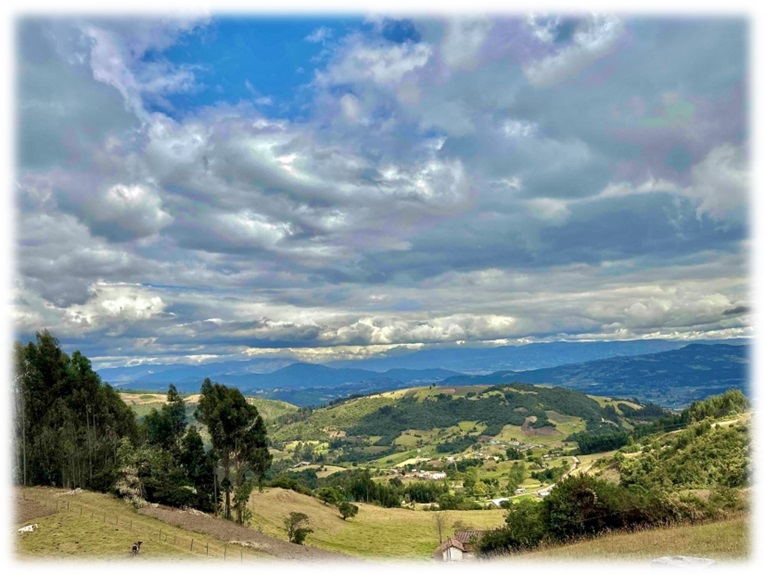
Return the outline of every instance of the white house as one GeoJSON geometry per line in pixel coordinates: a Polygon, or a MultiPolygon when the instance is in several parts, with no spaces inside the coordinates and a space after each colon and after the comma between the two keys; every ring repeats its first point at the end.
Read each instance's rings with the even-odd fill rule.
{"type": "Polygon", "coordinates": [[[502,502],[507,501],[509,501],[509,498],[503,497],[504,498],[499,498],[491,499],[489,502],[491,505],[497,508],[502,508],[502,502]]]}
{"type": "Polygon", "coordinates": [[[459,540],[449,537],[446,542],[442,543],[435,551],[432,556],[433,560],[447,562],[462,561],[466,556],[467,552],[463,544],[459,540]]]}

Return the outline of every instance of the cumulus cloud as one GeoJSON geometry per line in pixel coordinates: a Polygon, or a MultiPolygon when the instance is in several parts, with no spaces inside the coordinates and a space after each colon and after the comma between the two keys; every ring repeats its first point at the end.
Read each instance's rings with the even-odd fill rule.
{"type": "Polygon", "coordinates": [[[360,41],[349,42],[340,57],[333,62],[325,72],[317,74],[317,81],[321,84],[333,83],[337,84],[367,81],[389,88],[393,88],[400,84],[406,75],[424,67],[428,62],[432,53],[432,48],[424,43],[386,44],[367,44],[360,41]]]}
{"type": "Polygon", "coordinates": [[[748,196],[749,182],[748,167],[742,150],[726,143],[712,149],[701,162],[691,169],[692,185],[683,192],[699,204],[696,210],[697,216],[707,215],[717,220],[727,219],[733,217],[740,221],[744,219],[748,196]]]}
{"type": "Polygon", "coordinates": [[[479,19],[465,19],[461,18],[447,21],[446,32],[440,48],[443,59],[448,67],[458,69],[467,69],[476,66],[479,61],[479,53],[494,23],[489,18],[479,19]]]}
{"type": "Polygon", "coordinates": [[[12,320],[25,334],[46,326],[94,357],[113,362],[192,356],[201,359],[286,353],[313,360],[367,355],[396,348],[530,340],[732,336],[751,333],[747,272],[746,94],[739,25],[674,22],[657,31],[654,24],[603,16],[569,18],[533,16],[526,18],[417,19],[404,25],[381,22],[355,27],[318,27],[304,39],[324,44],[321,58],[303,65],[314,70],[298,97],[264,87],[269,96],[245,93],[246,101],[214,101],[174,110],[172,95],[197,91],[205,63],[179,63],[167,49],[198,34],[199,21],[120,20],[24,21],[20,28],[17,278],[12,320]],[[594,83],[567,82],[612,53],[615,64],[594,83]],[[637,39],[648,33],[649,42],[624,42],[625,31],[637,39]]]}
{"type": "MultiPolygon", "coordinates": [[[[623,32],[623,22],[619,17],[597,14],[580,23],[573,35],[571,43],[565,45],[555,54],[527,64],[524,68],[524,72],[532,86],[545,87],[553,85],[575,76],[602,58],[613,52],[623,32]]],[[[550,41],[550,26],[540,26],[535,22],[531,25],[535,35],[545,41],[550,41]]]]}
{"type": "Polygon", "coordinates": [[[70,306],[66,312],[66,317],[69,322],[85,329],[102,326],[106,323],[116,321],[132,323],[149,319],[163,312],[165,308],[165,304],[161,297],[151,290],[139,285],[99,283],[93,286],[90,291],[90,298],[86,303],[70,306]]]}

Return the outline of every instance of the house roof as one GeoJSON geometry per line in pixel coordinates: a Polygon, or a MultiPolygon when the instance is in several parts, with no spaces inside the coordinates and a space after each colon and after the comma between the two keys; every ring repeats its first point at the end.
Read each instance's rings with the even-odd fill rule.
{"type": "Polygon", "coordinates": [[[473,538],[476,543],[482,538],[486,531],[482,530],[469,530],[467,531],[454,531],[454,538],[463,544],[469,544],[473,538]]]}
{"type": "Polygon", "coordinates": [[[433,554],[433,558],[441,558],[441,554],[449,548],[452,547],[458,548],[461,552],[467,552],[462,542],[461,542],[455,538],[448,537],[447,540],[437,547],[433,554]]]}

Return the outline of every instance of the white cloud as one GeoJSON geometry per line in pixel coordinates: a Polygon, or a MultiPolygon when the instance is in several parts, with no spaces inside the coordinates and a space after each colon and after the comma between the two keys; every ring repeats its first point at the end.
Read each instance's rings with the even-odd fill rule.
{"type": "Polygon", "coordinates": [[[132,185],[115,184],[98,195],[91,204],[85,204],[84,208],[91,213],[94,220],[100,223],[117,226],[129,234],[130,238],[143,237],[155,234],[163,228],[172,223],[173,218],[170,214],[163,210],[162,201],[157,190],[147,185],[136,184],[132,185]]]}
{"type": "Polygon", "coordinates": [[[502,126],[502,128],[506,136],[511,138],[516,137],[528,137],[535,134],[538,126],[534,123],[520,120],[506,120],[502,126]]]}
{"type": "Polygon", "coordinates": [[[99,283],[92,286],[91,291],[91,297],[85,304],[69,306],[66,310],[66,319],[71,325],[76,326],[86,331],[98,328],[110,327],[122,322],[133,323],[148,320],[162,313],[166,306],[161,296],[152,290],[138,285],[124,284],[99,283]]]}
{"type": "Polygon", "coordinates": [[[412,43],[392,45],[369,45],[358,40],[351,42],[341,56],[329,66],[326,72],[317,72],[317,79],[320,84],[333,83],[331,84],[355,83],[368,81],[389,88],[393,88],[399,85],[406,75],[422,68],[428,63],[432,53],[431,47],[423,43],[412,43]]]}
{"type": "Polygon", "coordinates": [[[571,214],[566,201],[550,198],[536,198],[528,201],[528,207],[531,213],[536,217],[545,220],[549,220],[556,223],[561,223],[567,219],[571,214]]]}
{"type": "Polygon", "coordinates": [[[449,20],[446,24],[446,31],[440,48],[443,59],[447,66],[454,69],[469,69],[475,67],[479,62],[479,53],[493,25],[493,21],[487,18],[479,19],[468,19],[461,18],[449,20]]]}
{"type": "Polygon", "coordinates": [[[560,23],[560,18],[556,16],[542,15],[531,13],[527,15],[525,22],[526,26],[530,29],[535,37],[546,43],[552,43],[555,37],[554,32],[557,27],[560,23]]]}
{"type": "Polygon", "coordinates": [[[314,29],[309,35],[305,37],[305,41],[312,43],[322,43],[333,36],[333,32],[331,29],[324,26],[314,29]]]}
{"type": "Polygon", "coordinates": [[[562,48],[555,54],[540,60],[534,61],[524,67],[524,73],[531,84],[537,87],[545,87],[550,86],[577,75],[597,61],[609,54],[615,49],[623,31],[623,21],[617,17],[604,15],[593,15],[585,22],[580,24],[573,36],[573,43],[562,48]]]}
{"type": "Polygon", "coordinates": [[[703,160],[691,169],[692,186],[682,190],[684,194],[696,201],[698,205],[696,212],[697,216],[707,215],[717,220],[731,219],[745,221],[749,187],[749,170],[742,150],[730,144],[723,144],[712,149],[703,160]]]}
{"type": "Polygon", "coordinates": [[[353,94],[344,94],[340,99],[340,104],[342,112],[345,118],[353,122],[357,122],[361,116],[361,108],[358,100],[353,94]]]}

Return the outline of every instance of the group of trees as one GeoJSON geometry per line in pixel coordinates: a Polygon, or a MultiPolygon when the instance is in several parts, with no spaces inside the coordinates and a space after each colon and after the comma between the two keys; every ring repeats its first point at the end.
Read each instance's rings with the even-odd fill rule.
{"type": "Polygon", "coordinates": [[[97,373],[93,371],[89,360],[76,350],[70,357],[62,351],[57,340],[46,331],[36,334],[36,340],[25,345],[17,341],[14,346],[14,418],[15,452],[13,469],[15,483],[25,485],[39,485],[106,490],[115,482],[117,465],[116,456],[122,436],[138,441],[139,429],[133,413],[111,386],[102,383],[97,373]]]}
{"type": "MultiPolygon", "coordinates": [[[[734,390],[694,403],[678,415],[654,416],[655,422],[645,426],[662,431],[683,429],[670,435],[643,438],[644,445],[639,456],[628,458],[618,451],[609,461],[615,463],[620,473],[620,483],[616,483],[585,475],[567,478],[559,482],[542,502],[524,501],[510,506],[504,527],[485,534],[480,543],[481,552],[488,554],[533,548],[543,541],[564,541],[608,531],[630,529],[711,518],[742,507],[734,489],[747,486],[750,476],[751,446],[748,422],[725,425],[712,424],[709,419],[732,415],[745,411],[750,405],[741,391],[734,390]],[[704,489],[712,494],[702,499],[694,495],[690,489],[704,489]]],[[[631,449],[640,448],[633,440],[631,449]]],[[[563,471],[563,466],[552,470],[563,471]]]]}
{"type": "Polygon", "coordinates": [[[196,418],[206,426],[211,437],[213,450],[217,456],[223,471],[221,486],[225,497],[224,514],[225,518],[231,518],[231,493],[235,494],[233,500],[236,513],[236,521],[241,524],[246,521],[246,504],[256,483],[262,487],[262,479],[271,464],[272,456],[269,452],[265,425],[255,406],[248,403],[239,390],[216,383],[214,385],[208,377],[202,384],[201,395],[196,413],[196,418]]]}
{"type": "Polygon", "coordinates": [[[215,474],[217,463],[216,453],[211,450],[205,451],[202,437],[195,426],[187,426],[185,404],[174,386],[170,384],[167,396],[167,401],[159,411],[153,409],[145,418],[141,426],[143,440],[133,441],[128,437],[123,437],[117,458],[119,465],[119,479],[116,485],[117,492],[139,504],[144,500],[176,506],[189,506],[208,511],[214,510],[216,501],[215,474]]]}
{"type": "Polygon", "coordinates": [[[153,409],[139,425],[135,415],[110,385],[103,383],[92,369],[90,361],[77,350],[69,358],[52,335],[44,331],[36,334],[36,340],[25,345],[17,342],[14,347],[15,450],[14,463],[14,480],[17,484],[54,486],[119,492],[132,498],[178,506],[191,506],[209,511],[218,509],[219,492],[224,496],[223,515],[231,520],[234,509],[238,523],[247,521],[246,503],[254,486],[261,483],[271,463],[265,425],[256,407],[248,403],[239,390],[205,380],[195,418],[208,430],[211,446],[206,448],[198,427],[186,421],[186,405],[172,384],[168,390],[166,403],[159,410],[153,409]]]}
{"type": "Polygon", "coordinates": [[[480,552],[487,555],[532,549],[543,542],[566,542],[611,531],[628,530],[665,525],[686,521],[701,520],[714,516],[718,513],[736,509],[738,504],[735,497],[727,494],[724,486],[707,501],[686,496],[673,496],[663,491],[629,487],[586,475],[567,477],[557,485],[543,501],[524,500],[509,507],[504,526],[486,533],[479,542],[480,552]]]}

